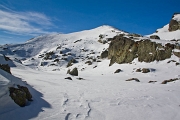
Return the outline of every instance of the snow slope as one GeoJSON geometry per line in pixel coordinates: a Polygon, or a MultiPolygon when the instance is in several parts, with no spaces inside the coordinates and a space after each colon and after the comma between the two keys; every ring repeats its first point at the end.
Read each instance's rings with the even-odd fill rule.
{"type": "MultiPolygon", "coordinates": [[[[149,36],[153,35],[157,35],[161,38],[159,39],[167,40],[171,40],[176,39],[176,40],[180,39],[180,30],[173,31],[171,32],[168,30],[169,26],[169,24],[166,25],[162,28],[156,30],[156,31],[157,32],[150,35],[146,35],[149,36]]],[[[177,21],[180,21],[180,14],[177,14],[173,16],[175,17],[171,18],[177,21]]]]}
{"type": "MultiPolygon", "coordinates": [[[[109,26],[102,26],[97,28],[80,32],[68,34],[56,34],[36,37],[23,44],[2,46],[7,48],[6,49],[0,48],[0,52],[8,56],[13,60],[16,58],[22,61],[22,64],[14,62],[16,67],[11,67],[12,76],[0,70],[0,89],[4,92],[1,92],[0,103],[4,103],[0,105],[0,120],[5,120],[18,119],[25,120],[29,119],[36,120],[48,119],[61,120],[133,120],[179,120],[180,116],[179,110],[180,110],[180,88],[180,65],[176,65],[180,60],[177,56],[172,55],[172,57],[163,61],[156,61],[149,63],[140,62],[136,59],[130,64],[115,64],[109,66],[110,59],[99,59],[101,52],[107,49],[110,42],[107,40],[118,34],[128,34],[109,26]],[[13,103],[13,102],[8,95],[7,87],[10,85],[12,80],[16,84],[25,84],[29,89],[33,96],[33,101],[26,106],[22,108],[13,103]],[[76,77],[66,74],[67,70],[75,67],[77,67],[79,71],[79,76],[76,77]],[[149,68],[151,72],[147,73],[135,72],[137,68],[149,68]],[[68,68],[67,69],[66,65],[72,57],[78,61],[68,68]],[[44,59],[41,55],[54,51],[51,59],[44,59]],[[161,84],[165,80],[173,79],[175,78],[179,79],[177,81],[161,84]],[[125,81],[130,78],[138,78],[141,82],[131,81],[125,81]],[[121,73],[113,73],[118,69],[122,69],[121,73]],[[105,44],[98,42],[99,39],[107,42],[105,44]],[[91,61],[92,65],[85,64],[86,61],[91,61]],[[64,79],[71,76],[72,80],[64,79]],[[53,61],[59,58],[59,62],[55,62],[53,61]],[[153,83],[147,83],[150,81],[158,81],[153,83]],[[46,64],[42,65],[40,64],[46,62],[46,64]],[[79,78],[84,78],[81,80],[77,79],[79,78]]],[[[168,42],[172,43],[175,41],[159,40],[152,40],[152,41],[164,44],[168,42]]],[[[134,40],[146,39],[143,37],[135,38],[134,40]]]]}

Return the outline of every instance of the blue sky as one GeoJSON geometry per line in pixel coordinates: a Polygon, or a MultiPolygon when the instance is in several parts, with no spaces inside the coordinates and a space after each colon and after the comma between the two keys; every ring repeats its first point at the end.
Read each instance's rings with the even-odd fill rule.
{"type": "Polygon", "coordinates": [[[122,30],[133,33],[138,33],[144,35],[153,33],[156,29],[160,28],[169,23],[170,20],[174,12],[180,12],[180,0],[107,0],[45,0],[0,0],[0,44],[11,43],[21,43],[26,41],[29,39],[39,35],[52,33],[56,32],[61,33],[68,33],[75,32],[83,30],[91,29],[103,25],[109,25],[122,30]]]}

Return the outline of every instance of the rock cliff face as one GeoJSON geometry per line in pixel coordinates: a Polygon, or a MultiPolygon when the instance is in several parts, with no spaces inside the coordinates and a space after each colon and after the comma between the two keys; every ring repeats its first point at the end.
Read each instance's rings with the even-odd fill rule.
{"type": "Polygon", "coordinates": [[[175,48],[179,49],[178,48],[178,46],[168,43],[164,46],[163,46],[159,43],[153,42],[150,40],[146,39],[138,41],[135,41],[129,38],[124,37],[120,36],[115,36],[112,40],[109,46],[108,54],[108,58],[111,59],[109,66],[116,62],[117,63],[121,64],[122,63],[128,63],[132,62],[135,58],[138,58],[138,61],[143,62],[151,62],[157,60],[157,61],[164,60],[171,57],[172,51],[175,48]]]}
{"type": "Polygon", "coordinates": [[[180,14],[176,13],[175,13],[172,18],[169,24],[169,31],[173,31],[180,30],[180,21],[178,17],[179,15],[180,17],[180,14]],[[177,18],[178,18],[178,19],[177,20],[177,18]]]}

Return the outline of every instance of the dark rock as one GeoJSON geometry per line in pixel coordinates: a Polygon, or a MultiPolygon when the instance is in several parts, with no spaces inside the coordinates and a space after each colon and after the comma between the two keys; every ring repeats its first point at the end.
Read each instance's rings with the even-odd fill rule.
{"type": "Polygon", "coordinates": [[[30,101],[32,101],[32,96],[27,87],[22,86],[18,85],[18,88],[10,87],[9,88],[10,95],[9,96],[13,99],[15,103],[19,105],[20,107],[24,107],[26,104],[26,99],[30,101]]]}
{"type": "Polygon", "coordinates": [[[52,51],[49,52],[44,55],[44,60],[51,60],[52,59],[54,54],[56,54],[52,51]]]}
{"type": "Polygon", "coordinates": [[[32,96],[27,87],[22,86],[18,85],[17,85],[19,89],[25,92],[26,94],[26,98],[28,101],[32,101],[32,96]]]}
{"type": "Polygon", "coordinates": [[[107,50],[102,52],[100,58],[101,56],[101,59],[109,57],[108,56],[108,51],[107,50]]]}
{"type": "Polygon", "coordinates": [[[24,107],[26,104],[26,93],[25,92],[21,90],[16,88],[10,87],[9,89],[10,95],[9,96],[13,99],[15,103],[19,105],[20,107],[24,107]]]}
{"type": "Polygon", "coordinates": [[[134,60],[134,58],[138,57],[136,55],[136,54],[133,53],[137,51],[137,47],[136,46],[135,41],[132,40],[128,38],[124,37],[120,37],[116,36],[111,42],[109,46],[108,53],[108,58],[111,59],[110,64],[110,66],[116,62],[120,64],[121,63],[128,63],[134,60]]]}
{"type": "Polygon", "coordinates": [[[142,71],[142,73],[147,73],[151,71],[147,68],[143,68],[142,71]]]}
{"type": "Polygon", "coordinates": [[[83,78],[79,78],[81,77],[77,78],[79,80],[86,80],[83,78]]]}
{"type": "Polygon", "coordinates": [[[54,62],[59,62],[59,59],[55,59],[54,62]]]}
{"type": "Polygon", "coordinates": [[[77,39],[74,43],[80,42],[82,39],[78,40],[77,39]]]}
{"type": "Polygon", "coordinates": [[[176,62],[176,66],[179,65],[180,65],[180,63],[176,62]]]}
{"type": "Polygon", "coordinates": [[[147,83],[154,83],[158,81],[156,81],[150,81],[147,83]]]}
{"type": "Polygon", "coordinates": [[[78,70],[79,69],[75,68],[71,71],[69,69],[67,73],[74,76],[78,76],[78,70]]]}
{"type": "Polygon", "coordinates": [[[76,60],[72,58],[69,62],[68,61],[67,67],[69,67],[73,65],[73,63],[74,63],[78,62],[76,60]]]}
{"type": "Polygon", "coordinates": [[[114,73],[118,73],[122,71],[121,69],[117,69],[114,73]]]}
{"type": "Polygon", "coordinates": [[[10,68],[8,64],[0,64],[0,69],[1,69],[11,74],[10,68]]]}
{"type": "Polygon", "coordinates": [[[70,77],[68,77],[64,79],[72,80],[72,78],[70,77]]]}
{"type": "Polygon", "coordinates": [[[131,78],[125,81],[131,81],[135,80],[136,82],[140,82],[140,80],[136,78],[131,78]]]}
{"type": "Polygon", "coordinates": [[[140,69],[136,69],[136,72],[141,72],[141,69],[139,68],[140,69]]]}
{"type": "Polygon", "coordinates": [[[175,79],[164,80],[161,84],[167,84],[168,82],[172,82],[180,79],[176,78],[173,78],[175,79]]]}
{"type": "Polygon", "coordinates": [[[141,37],[143,36],[135,33],[131,33],[133,34],[128,34],[128,36],[137,37],[141,37]]]}
{"type": "Polygon", "coordinates": [[[123,63],[128,63],[132,62],[135,58],[138,58],[138,61],[143,62],[151,62],[157,60],[157,61],[164,60],[171,57],[172,49],[176,48],[175,47],[175,45],[168,43],[165,46],[165,47],[158,43],[154,42],[150,41],[152,40],[147,40],[135,41],[128,38],[116,36],[117,37],[114,37],[109,46],[108,53],[108,58],[111,59],[109,64],[110,66],[115,63],[115,62],[120,64],[123,63]]]}
{"type": "Polygon", "coordinates": [[[180,29],[180,23],[177,21],[173,19],[172,18],[169,24],[169,29],[167,30],[171,31],[175,31],[179,29],[180,29]]]}
{"type": "Polygon", "coordinates": [[[94,68],[98,67],[96,66],[92,67],[94,68]]]}
{"type": "Polygon", "coordinates": [[[156,35],[151,35],[150,38],[153,39],[160,39],[160,37],[156,35]]]}
{"type": "Polygon", "coordinates": [[[85,64],[92,65],[92,62],[90,61],[86,61],[85,64]]]}
{"type": "Polygon", "coordinates": [[[177,62],[175,60],[171,60],[166,63],[175,62],[177,62]]]}

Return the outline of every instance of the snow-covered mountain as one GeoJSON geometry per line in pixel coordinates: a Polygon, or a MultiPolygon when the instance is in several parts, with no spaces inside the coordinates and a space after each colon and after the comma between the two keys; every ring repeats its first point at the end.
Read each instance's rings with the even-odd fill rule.
{"type": "MultiPolygon", "coordinates": [[[[175,120],[179,120],[180,116],[179,112],[180,106],[179,88],[180,84],[179,80],[180,78],[180,58],[178,57],[180,50],[180,41],[176,40],[170,41],[168,37],[161,37],[160,30],[157,34],[162,40],[148,38],[137,34],[130,34],[106,25],[90,30],[67,34],[55,34],[39,36],[32,39],[22,44],[6,45],[0,47],[0,64],[11,64],[11,71],[12,75],[0,69],[0,102],[4,104],[0,104],[0,119],[56,119],[69,120],[73,119],[82,120],[126,120],[130,119],[139,120],[150,120],[154,119],[163,120],[167,120],[171,119],[175,120]],[[124,55],[125,57],[133,51],[137,51],[137,55],[132,62],[120,64],[115,63],[111,66],[109,66],[110,61],[107,57],[107,53],[106,53],[113,40],[115,45],[114,50],[119,43],[115,41],[123,38],[122,44],[126,45],[126,40],[130,42],[126,47],[124,47],[122,51],[126,50],[126,54],[119,52],[112,51],[115,56],[119,56],[124,55]],[[33,97],[33,101],[28,103],[23,109],[11,101],[8,91],[8,87],[18,85],[16,84],[24,85],[28,87],[33,97]],[[143,42],[150,41],[150,43],[156,51],[160,52],[171,49],[172,53],[169,57],[159,61],[155,60],[147,63],[145,62],[140,62],[137,57],[140,56],[139,49],[144,49],[145,52],[152,48],[146,46],[140,47],[140,43],[143,42]],[[67,74],[67,71],[76,67],[78,70],[78,76],[74,76],[67,74]],[[11,61],[5,61],[4,56],[10,57],[11,61]],[[69,77],[73,80],[64,79],[69,77]],[[130,41],[134,41],[133,45],[130,41]],[[161,83],[168,83],[165,85],[161,83]]],[[[155,56],[155,53],[149,51],[148,56],[155,56]]],[[[122,48],[117,47],[120,51],[122,48]]],[[[167,32],[170,34],[175,32],[167,32]]]]}
{"type": "Polygon", "coordinates": [[[169,24],[165,25],[163,28],[157,29],[158,30],[154,33],[148,36],[155,35],[157,35],[161,38],[159,39],[168,40],[174,40],[172,39],[179,40],[180,38],[180,14],[174,14],[169,24]]]}

